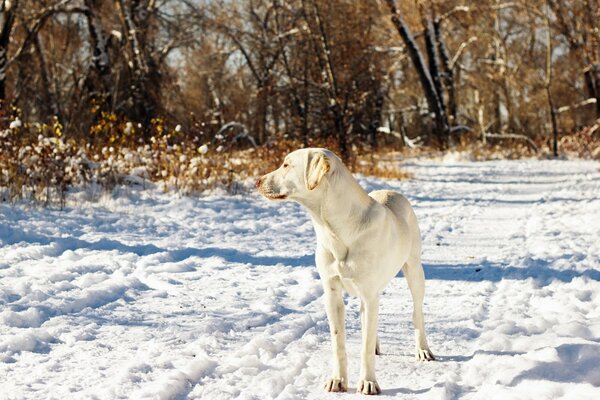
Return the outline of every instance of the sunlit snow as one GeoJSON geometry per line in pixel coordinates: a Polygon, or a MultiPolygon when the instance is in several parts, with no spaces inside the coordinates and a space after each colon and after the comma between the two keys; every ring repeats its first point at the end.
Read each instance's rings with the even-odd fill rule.
{"type": "MultiPolygon", "coordinates": [[[[130,189],[96,203],[73,203],[63,211],[23,205],[0,204],[0,399],[137,399],[141,398],[182,399],[335,399],[357,398],[357,394],[327,394],[321,389],[329,373],[331,354],[328,328],[313,258],[315,241],[312,226],[302,207],[292,203],[270,203],[255,195],[190,197],[130,189]]],[[[414,161],[407,166],[414,179],[400,182],[373,178],[358,178],[368,190],[390,188],[404,193],[413,203],[423,233],[423,257],[427,279],[425,314],[429,343],[439,361],[419,364],[413,360],[412,304],[404,279],[400,276],[385,289],[381,299],[379,332],[383,354],[377,358],[377,372],[383,398],[543,399],[548,398],[593,399],[600,394],[600,164],[586,161],[530,161],[414,161]]],[[[355,391],[360,357],[359,302],[348,297],[347,320],[350,390],[355,391]]]]}

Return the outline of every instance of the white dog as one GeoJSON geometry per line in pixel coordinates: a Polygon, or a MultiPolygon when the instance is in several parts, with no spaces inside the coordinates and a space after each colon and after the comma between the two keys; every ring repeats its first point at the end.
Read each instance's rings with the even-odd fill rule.
{"type": "Polygon", "coordinates": [[[258,179],[256,185],[262,195],[271,200],[294,200],[306,207],[311,215],[317,238],[316,265],[324,287],[324,295],[332,342],[334,359],[332,377],[324,384],[327,392],[347,391],[347,360],[345,348],[344,307],[342,289],[361,299],[362,346],[360,376],[356,391],[366,394],[377,394],[381,392],[375,376],[375,356],[378,351],[377,326],[379,299],[379,293],[402,268],[412,295],[414,306],[413,320],[415,331],[417,360],[435,360],[426,340],[422,308],[424,293],[424,274],[420,260],[421,245],[420,232],[415,215],[407,199],[398,193],[382,190],[367,194],[336,155],[329,150],[313,148],[294,151],[286,157],[280,168],[258,179]]]}

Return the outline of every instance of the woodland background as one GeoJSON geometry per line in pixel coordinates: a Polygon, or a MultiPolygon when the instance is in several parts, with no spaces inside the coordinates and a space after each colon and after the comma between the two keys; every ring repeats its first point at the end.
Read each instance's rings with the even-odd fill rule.
{"type": "Polygon", "coordinates": [[[382,169],[369,160],[382,152],[468,149],[472,152],[510,157],[535,154],[566,154],[600,159],[600,10],[598,0],[441,1],[255,0],[224,1],[160,0],[0,0],[0,186],[3,199],[29,198],[46,202],[64,199],[64,193],[77,182],[108,188],[123,182],[142,185],[159,180],[187,192],[222,185],[233,191],[238,180],[261,173],[257,161],[277,164],[284,152],[300,146],[329,146],[338,152],[355,170],[394,176],[393,169],[382,169]]]}

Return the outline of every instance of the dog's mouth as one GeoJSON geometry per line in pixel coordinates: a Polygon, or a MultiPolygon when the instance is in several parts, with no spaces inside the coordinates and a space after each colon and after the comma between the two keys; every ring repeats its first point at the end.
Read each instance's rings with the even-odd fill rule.
{"type": "Polygon", "coordinates": [[[263,194],[267,199],[272,200],[285,200],[287,197],[287,195],[283,194],[278,194],[266,193],[264,194],[263,194]]]}
{"type": "Polygon", "coordinates": [[[271,185],[267,184],[264,184],[259,178],[259,181],[257,181],[257,188],[259,193],[263,196],[269,200],[283,200],[287,199],[288,195],[287,194],[277,193],[271,185]]]}

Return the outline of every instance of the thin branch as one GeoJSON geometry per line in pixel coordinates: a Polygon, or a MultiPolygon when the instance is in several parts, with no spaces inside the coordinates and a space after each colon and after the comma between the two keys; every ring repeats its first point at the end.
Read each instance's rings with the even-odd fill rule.
{"type": "Polygon", "coordinates": [[[490,7],[493,10],[498,10],[515,7],[519,7],[522,5],[516,2],[506,2],[508,3],[497,4],[490,7]]]}
{"type": "Polygon", "coordinates": [[[587,99],[582,101],[571,105],[560,107],[555,111],[559,114],[570,110],[575,109],[591,104],[596,104],[598,99],[594,98],[589,98],[587,99]]]}
{"type": "Polygon", "coordinates": [[[452,58],[450,62],[450,68],[454,68],[454,67],[462,55],[462,54],[468,45],[478,40],[476,36],[472,36],[465,42],[461,43],[461,44],[455,54],[452,58]]]}
{"type": "Polygon", "coordinates": [[[436,18],[435,22],[438,23],[445,20],[458,12],[467,12],[467,14],[470,10],[471,9],[467,6],[457,6],[440,16],[441,17],[436,18]]]}

